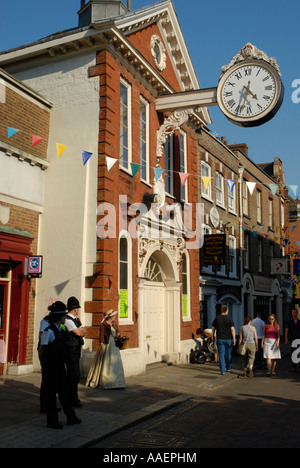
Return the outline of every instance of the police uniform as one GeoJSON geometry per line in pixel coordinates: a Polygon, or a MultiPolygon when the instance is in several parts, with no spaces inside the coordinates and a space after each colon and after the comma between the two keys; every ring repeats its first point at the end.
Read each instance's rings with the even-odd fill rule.
{"type": "Polygon", "coordinates": [[[80,366],[81,348],[84,343],[84,341],[82,337],[75,334],[73,331],[74,330],[81,327],[82,325],[79,318],[73,315],[72,314],[72,310],[80,308],[79,301],[74,297],[69,297],[67,304],[68,313],[66,317],[65,326],[69,333],[68,348],[68,359],[66,363],[67,367],[67,374],[69,385],[71,402],[72,406],[77,407],[82,407],[81,403],[78,397],[78,386],[80,379],[80,366]]]}
{"type": "Polygon", "coordinates": [[[67,417],[67,424],[76,424],[82,422],[76,416],[73,408],[70,403],[68,382],[65,365],[67,358],[67,354],[68,350],[67,346],[68,334],[66,330],[58,324],[58,320],[62,315],[66,314],[66,308],[64,304],[58,301],[52,305],[53,307],[50,313],[50,324],[43,333],[40,345],[43,370],[43,375],[46,397],[47,426],[53,428],[63,428],[58,419],[56,404],[56,394],[58,394],[63,410],[67,417]]]}

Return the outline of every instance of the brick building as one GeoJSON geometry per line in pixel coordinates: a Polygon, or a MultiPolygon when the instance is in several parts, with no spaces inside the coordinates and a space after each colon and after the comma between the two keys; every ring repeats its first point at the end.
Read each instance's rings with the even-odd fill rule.
{"type": "Polygon", "coordinates": [[[36,92],[1,69],[0,78],[3,92],[0,107],[0,234],[0,326],[1,356],[0,369],[1,373],[27,372],[33,369],[33,363],[35,308],[35,298],[37,286],[36,279],[27,277],[26,262],[30,255],[37,255],[39,238],[39,222],[43,209],[44,175],[48,167],[47,156],[51,103],[36,92]]]}
{"type": "MultiPolygon", "coordinates": [[[[53,102],[48,150],[49,169],[45,182],[44,210],[41,217],[39,251],[44,260],[43,277],[37,282],[35,330],[49,303],[57,299],[66,301],[70,295],[77,295],[82,305],[81,320],[90,330],[83,359],[87,364],[98,343],[98,327],[104,312],[110,308],[119,309],[118,321],[121,332],[129,336],[129,348],[121,352],[126,374],[141,372],[147,363],[162,360],[187,360],[199,322],[199,247],[201,240],[197,207],[198,196],[196,131],[211,122],[207,109],[176,112],[157,112],[156,96],[200,88],[171,0],[164,1],[133,12],[122,2],[82,1],[79,13],[79,26],[17,49],[0,54],[0,65],[53,102]],[[81,158],[83,150],[92,155],[84,166],[81,158]],[[63,145],[64,151],[58,158],[57,143],[63,145]],[[132,164],[138,165],[138,172],[133,174],[132,164]],[[188,178],[183,185],[180,177],[186,174],[188,178]]],[[[34,364],[39,367],[37,357],[34,364]]]]}

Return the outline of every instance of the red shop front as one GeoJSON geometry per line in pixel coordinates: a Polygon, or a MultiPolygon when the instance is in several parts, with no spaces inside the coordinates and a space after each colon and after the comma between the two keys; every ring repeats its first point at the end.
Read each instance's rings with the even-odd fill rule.
{"type": "Polygon", "coordinates": [[[12,229],[13,233],[0,231],[0,375],[9,372],[10,366],[21,366],[26,364],[28,320],[29,300],[29,290],[30,284],[28,279],[25,275],[25,262],[30,255],[30,250],[32,239],[27,233],[22,233],[12,229]]]}

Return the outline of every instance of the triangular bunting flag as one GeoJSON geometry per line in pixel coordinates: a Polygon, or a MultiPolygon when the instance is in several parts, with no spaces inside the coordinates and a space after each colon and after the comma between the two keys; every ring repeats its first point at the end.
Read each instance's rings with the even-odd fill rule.
{"type": "Polygon", "coordinates": [[[157,181],[161,176],[164,171],[163,169],[159,168],[154,168],[154,169],[155,180],[157,181]]]}
{"type": "Polygon", "coordinates": [[[211,181],[211,177],[202,176],[202,180],[205,188],[207,190],[211,181]]]}
{"type": "Polygon", "coordinates": [[[296,241],[297,246],[299,247],[300,243],[300,241],[296,241]]]}
{"type": "Polygon", "coordinates": [[[292,232],[296,229],[296,225],[295,225],[293,226],[292,227],[292,232]]]}
{"type": "Polygon", "coordinates": [[[246,182],[248,189],[251,195],[252,195],[253,192],[256,184],[255,182],[246,182]]]}
{"type": "Polygon", "coordinates": [[[179,172],[179,175],[182,186],[184,186],[184,185],[186,181],[189,176],[189,174],[179,172]]]}
{"type": "Polygon", "coordinates": [[[230,192],[232,192],[235,184],[237,182],[234,180],[227,179],[226,181],[228,185],[230,192]]]}
{"type": "Polygon", "coordinates": [[[19,132],[19,130],[9,127],[7,127],[7,134],[8,138],[12,137],[14,135],[19,132]]]}
{"type": "Polygon", "coordinates": [[[253,231],[253,236],[255,237],[257,235],[257,231],[253,231]]]}
{"type": "Polygon", "coordinates": [[[116,162],[117,160],[116,158],[106,157],[107,168],[109,172],[113,166],[116,162]]]}
{"type": "Polygon", "coordinates": [[[275,196],[278,186],[277,184],[268,184],[271,190],[273,195],[275,196]]]}
{"type": "Polygon", "coordinates": [[[88,152],[86,151],[82,151],[83,166],[84,165],[85,165],[88,160],[89,160],[93,153],[88,152]]]}
{"type": "Polygon", "coordinates": [[[57,158],[59,158],[63,152],[64,152],[67,147],[67,146],[64,145],[59,143],[56,143],[57,153],[57,158]]]}
{"type": "Polygon", "coordinates": [[[277,243],[279,239],[278,237],[274,237],[274,242],[277,243]]]}
{"type": "Polygon", "coordinates": [[[36,136],[32,135],[32,145],[33,147],[39,143],[39,142],[43,140],[43,138],[36,136]]]}
{"type": "Polygon", "coordinates": [[[296,198],[296,194],[298,186],[299,185],[289,185],[286,187],[290,188],[293,193],[295,198],[296,198]]]}
{"type": "Polygon", "coordinates": [[[140,164],[134,163],[130,163],[131,165],[132,176],[134,177],[140,168],[140,164]]]}

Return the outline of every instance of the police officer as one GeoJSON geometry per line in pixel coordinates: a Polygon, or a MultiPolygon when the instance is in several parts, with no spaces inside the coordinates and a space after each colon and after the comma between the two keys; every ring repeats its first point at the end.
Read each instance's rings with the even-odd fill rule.
{"type": "Polygon", "coordinates": [[[69,354],[67,362],[67,374],[69,383],[71,403],[73,407],[81,407],[82,405],[78,397],[78,386],[80,379],[80,366],[81,348],[84,343],[83,337],[86,335],[86,329],[82,325],[78,317],[80,306],[78,299],[73,296],[68,299],[67,305],[68,313],[65,322],[65,326],[69,333],[68,348],[69,346],[69,354]]]}
{"type": "Polygon", "coordinates": [[[64,303],[57,301],[50,308],[49,319],[50,325],[44,331],[41,337],[41,342],[39,348],[39,357],[43,367],[43,376],[46,393],[46,401],[47,427],[58,429],[63,427],[58,420],[56,404],[56,394],[58,394],[63,410],[67,417],[67,425],[80,423],[82,421],[76,417],[74,410],[70,403],[68,382],[65,365],[68,351],[67,346],[68,334],[65,330],[63,325],[65,320],[66,313],[66,307],[64,303]]]}

